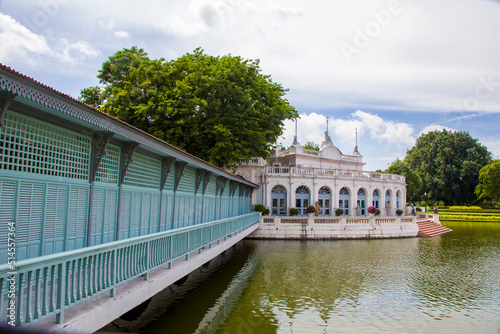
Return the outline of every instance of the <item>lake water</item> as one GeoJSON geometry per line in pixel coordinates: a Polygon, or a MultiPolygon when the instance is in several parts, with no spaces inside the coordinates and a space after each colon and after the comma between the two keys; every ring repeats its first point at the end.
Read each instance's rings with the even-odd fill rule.
{"type": "Polygon", "coordinates": [[[143,333],[388,333],[500,333],[500,224],[480,223],[447,223],[454,231],[444,235],[428,238],[322,241],[279,241],[245,240],[185,280],[172,286],[156,297],[137,314],[124,320],[115,321],[107,330],[128,331],[143,333]],[[133,320],[141,311],[143,315],[133,320]]]}

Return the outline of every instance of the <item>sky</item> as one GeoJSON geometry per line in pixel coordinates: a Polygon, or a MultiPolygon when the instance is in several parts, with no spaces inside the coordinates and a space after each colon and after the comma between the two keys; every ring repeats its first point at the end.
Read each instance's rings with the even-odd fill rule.
{"type": "MultiPolygon", "coordinates": [[[[344,154],[352,154],[355,146],[357,129],[358,150],[363,156],[366,170],[386,169],[393,160],[403,158],[419,136],[433,130],[467,131],[489,149],[495,159],[500,156],[500,0],[352,0],[348,1],[292,0],[149,0],[140,1],[0,0],[0,62],[64,93],[77,98],[81,89],[98,84],[97,74],[103,62],[116,51],[134,46],[143,47],[152,59],[174,59],[199,47],[211,55],[238,55],[248,59],[259,59],[262,72],[289,90],[285,98],[298,110],[297,137],[301,145],[311,141],[321,145],[327,127],[333,142],[344,154]]],[[[295,131],[295,122],[287,121],[280,143],[287,147],[291,145],[295,131]]]]}

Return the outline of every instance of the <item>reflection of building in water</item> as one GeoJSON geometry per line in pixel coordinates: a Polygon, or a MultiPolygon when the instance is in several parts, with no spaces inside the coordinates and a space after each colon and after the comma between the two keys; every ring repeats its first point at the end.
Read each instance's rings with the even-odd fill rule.
{"type": "Polygon", "coordinates": [[[311,205],[319,206],[319,216],[334,216],[336,209],[342,209],[344,215],[353,216],[364,216],[368,214],[366,208],[372,205],[380,209],[382,215],[395,215],[395,211],[404,208],[406,204],[406,185],[404,176],[375,172],[363,171],[363,158],[356,145],[352,155],[344,155],[333,143],[327,131],[319,151],[302,148],[295,138],[293,145],[286,149],[273,149],[267,162],[264,158],[257,158],[244,162],[237,168],[236,173],[251,181],[260,185],[260,189],[256,190],[253,195],[253,204],[260,203],[270,209],[272,215],[285,216],[289,214],[290,208],[297,208],[300,215],[305,215],[305,209],[311,205]]]}

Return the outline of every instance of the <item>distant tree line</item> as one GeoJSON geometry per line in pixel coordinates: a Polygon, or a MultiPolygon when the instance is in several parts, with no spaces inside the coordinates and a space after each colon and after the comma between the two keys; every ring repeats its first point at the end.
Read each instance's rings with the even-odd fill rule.
{"type": "Polygon", "coordinates": [[[406,157],[402,160],[398,159],[392,163],[385,172],[405,175],[407,184],[407,200],[410,202],[425,201],[429,203],[444,201],[446,205],[469,205],[477,203],[481,200],[491,200],[496,201],[500,200],[500,165],[497,160],[492,162],[492,155],[485,146],[467,132],[442,130],[444,131],[433,131],[420,136],[413,147],[407,151],[406,157]]]}

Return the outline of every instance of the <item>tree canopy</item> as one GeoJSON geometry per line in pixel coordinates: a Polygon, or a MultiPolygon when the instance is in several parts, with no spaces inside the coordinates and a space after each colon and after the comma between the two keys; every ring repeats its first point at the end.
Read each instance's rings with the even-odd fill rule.
{"type": "Polygon", "coordinates": [[[500,160],[494,160],[489,164],[485,166],[480,170],[479,175],[479,183],[475,189],[475,193],[478,197],[478,199],[487,200],[492,200],[500,203],[500,160]]]}
{"type": "Polygon", "coordinates": [[[225,167],[236,165],[240,160],[258,156],[266,157],[272,145],[282,133],[283,120],[298,117],[297,112],[284,97],[287,91],[281,84],[273,82],[270,76],[262,74],[259,65],[259,60],[250,60],[235,56],[209,56],[200,48],[168,62],[163,59],[151,60],[143,49],[134,47],[118,51],[107,60],[99,71],[100,86],[90,87],[82,90],[80,100],[97,108],[192,154],[218,166],[225,167]]]}
{"type": "Polygon", "coordinates": [[[424,134],[417,139],[415,146],[408,151],[405,160],[409,167],[419,175],[422,181],[422,189],[421,193],[426,192],[429,199],[442,200],[447,204],[470,204],[476,201],[475,189],[478,184],[479,171],[491,160],[491,154],[486,147],[471,137],[469,133],[460,131],[454,132],[445,130],[441,131],[434,131],[424,134]]]}
{"type": "Polygon", "coordinates": [[[407,200],[411,202],[419,201],[422,193],[422,181],[420,177],[417,172],[410,167],[408,163],[398,158],[398,159],[393,162],[392,163],[385,172],[405,176],[406,181],[407,185],[407,200]]]}

